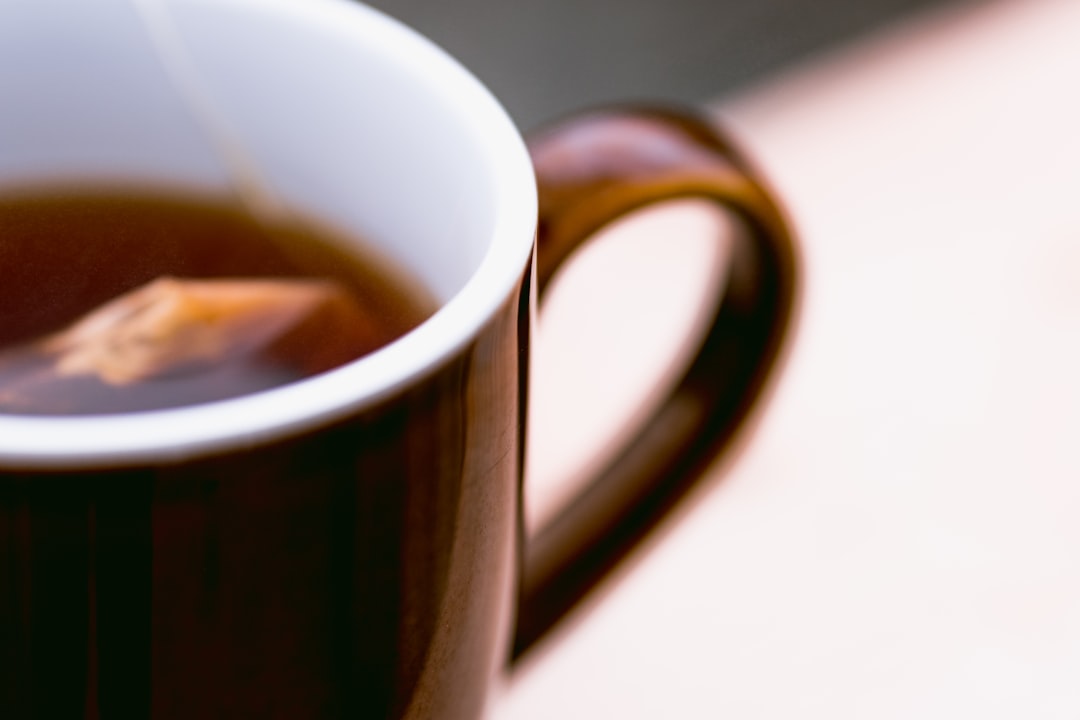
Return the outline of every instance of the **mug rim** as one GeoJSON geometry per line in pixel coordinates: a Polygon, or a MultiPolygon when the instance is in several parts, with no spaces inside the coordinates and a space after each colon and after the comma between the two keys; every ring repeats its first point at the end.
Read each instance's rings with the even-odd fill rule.
{"type": "MultiPolygon", "coordinates": [[[[469,343],[507,301],[523,274],[530,271],[537,216],[537,192],[531,160],[523,139],[504,108],[484,85],[455,59],[416,31],[374,8],[345,0],[214,0],[253,11],[294,14],[294,20],[327,24],[340,31],[343,27],[377,49],[387,61],[414,67],[431,89],[454,104],[456,113],[483,139],[483,159],[491,174],[492,232],[483,258],[464,286],[417,328],[375,351],[325,373],[265,391],[203,404],[131,413],[67,416],[0,415],[0,469],[54,470],[85,469],[179,462],[295,435],[367,409],[433,373],[469,343]]],[[[207,0],[181,0],[196,4],[207,0]]]]}

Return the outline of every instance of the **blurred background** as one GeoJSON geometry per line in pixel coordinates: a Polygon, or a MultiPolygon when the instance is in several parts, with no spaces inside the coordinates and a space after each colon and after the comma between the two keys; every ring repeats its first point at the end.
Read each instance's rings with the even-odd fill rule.
{"type": "Polygon", "coordinates": [[[938,0],[455,0],[367,0],[372,5],[413,26],[461,60],[495,92],[523,130],[574,109],[607,101],[657,98],[700,103],[730,91],[754,79],[923,8],[941,4],[938,0]]]}

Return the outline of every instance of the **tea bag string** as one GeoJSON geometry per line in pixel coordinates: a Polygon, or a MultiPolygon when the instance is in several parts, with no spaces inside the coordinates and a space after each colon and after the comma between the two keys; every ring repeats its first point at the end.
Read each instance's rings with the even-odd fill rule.
{"type": "Polygon", "coordinates": [[[209,94],[182,36],[164,0],[130,0],[146,31],[147,36],[166,75],[183,104],[191,114],[198,128],[208,136],[208,141],[224,165],[229,182],[252,217],[265,227],[274,225],[285,213],[283,205],[269,185],[254,158],[245,146],[239,135],[209,94]]]}

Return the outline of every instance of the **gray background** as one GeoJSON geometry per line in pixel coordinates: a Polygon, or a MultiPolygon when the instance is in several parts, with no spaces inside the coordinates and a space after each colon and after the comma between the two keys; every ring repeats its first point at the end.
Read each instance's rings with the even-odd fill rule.
{"type": "Polygon", "coordinates": [[[573,109],[612,100],[657,99],[696,102],[708,100],[801,58],[928,6],[942,4],[936,0],[367,0],[371,4],[417,28],[464,62],[494,91],[524,130],[573,109]]]}

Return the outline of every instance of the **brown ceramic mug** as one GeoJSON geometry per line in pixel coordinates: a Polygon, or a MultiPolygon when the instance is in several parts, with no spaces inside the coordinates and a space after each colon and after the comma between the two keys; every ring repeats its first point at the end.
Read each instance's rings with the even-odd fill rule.
{"type": "MultiPolygon", "coordinates": [[[[782,344],[795,288],[793,253],[786,224],[756,175],[710,123],[680,110],[634,107],[591,112],[538,134],[528,148],[498,104],[464,69],[414,33],[368,8],[333,0],[176,0],[165,3],[172,32],[205,84],[200,90],[288,207],[365,237],[427,284],[440,302],[436,314],[406,336],[344,367],[280,388],[219,402],[130,414],[50,418],[0,415],[0,717],[476,718],[501,668],[543,633],[668,505],[722,447],[757,396],[782,344]],[[678,197],[707,197],[731,211],[742,223],[721,300],[696,359],[649,423],[567,510],[534,537],[524,538],[520,511],[530,330],[536,300],[560,265],[601,225],[647,204],[678,197]]],[[[153,70],[128,62],[139,38],[135,4],[70,4],[62,18],[24,9],[0,24],[0,66],[21,69],[0,79],[0,191],[62,183],[230,192],[216,157],[177,117],[153,70]],[[76,79],[101,89],[84,107],[76,79]],[[154,150],[169,136],[170,157],[154,150]]]]}

